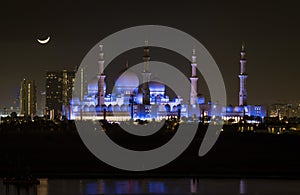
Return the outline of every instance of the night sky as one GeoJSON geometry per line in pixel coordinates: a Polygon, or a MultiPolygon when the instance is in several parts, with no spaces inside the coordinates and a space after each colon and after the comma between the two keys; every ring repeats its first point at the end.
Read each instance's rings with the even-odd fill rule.
{"type": "MultiPolygon", "coordinates": [[[[67,69],[72,70],[75,66],[80,65],[81,61],[89,50],[102,39],[110,34],[128,27],[139,25],[153,24],[170,26],[186,32],[198,39],[209,51],[219,66],[224,78],[227,90],[228,104],[238,104],[238,92],[239,54],[242,40],[246,43],[247,59],[247,71],[249,75],[247,82],[248,104],[271,104],[279,101],[300,100],[300,92],[299,88],[300,78],[299,74],[300,68],[299,58],[300,46],[300,22],[299,7],[294,3],[287,1],[280,3],[273,1],[236,1],[182,1],[178,3],[174,1],[117,1],[99,1],[47,1],[30,2],[26,1],[15,1],[7,3],[1,3],[0,10],[0,51],[1,55],[0,88],[0,108],[11,106],[18,92],[20,82],[23,78],[32,79],[36,81],[38,91],[45,91],[45,75],[47,70],[58,70],[67,69]],[[45,45],[37,43],[36,38],[45,38],[51,35],[51,41],[45,45]]],[[[115,64],[116,70],[124,69],[124,64],[115,64]]],[[[204,84],[199,82],[199,91],[204,84]]],[[[141,59],[142,50],[140,56],[135,57],[141,59]]],[[[185,65],[190,69],[190,64],[185,65]]],[[[201,68],[201,64],[197,65],[201,68]]]]}

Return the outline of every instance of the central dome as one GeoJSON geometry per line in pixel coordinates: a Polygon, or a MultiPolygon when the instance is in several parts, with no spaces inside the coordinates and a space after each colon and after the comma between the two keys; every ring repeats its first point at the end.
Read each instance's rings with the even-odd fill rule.
{"type": "Polygon", "coordinates": [[[129,68],[128,70],[124,70],[126,71],[122,73],[121,74],[117,80],[115,86],[118,87],[138,87],[139,83],[139,79],[137,75],[132,71],[129,68]]]}
{"type": "Polygon", "coordinates": [[[117,80],[115,84],[116,93],[120,93],[127,94],[132,93],[139,85],[139,79],[135,72],[129,69],[125,69],[127,70],[123,71],[117,80]]]}

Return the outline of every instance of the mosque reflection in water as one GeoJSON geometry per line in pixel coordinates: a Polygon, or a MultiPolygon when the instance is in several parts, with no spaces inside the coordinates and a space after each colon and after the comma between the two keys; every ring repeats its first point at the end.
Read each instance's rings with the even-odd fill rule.
{"type": "Polygon", "coordinates": [[[152,180],[144,179],[116,180],[112,179],[88,180],[66,179],[68,180],[60,179],[40,179],[40,185],[29,185],[31,186],[21,185],[18,186],[14,185],[3,185],[4,194],[9,195],[43,195],[66,194],[87,194],[91,195],[102,194],[130,194],[155,193],[153,194],[162,193],[160,194],[169,193],[197,193],[197,180],[181,179],[175,180],[171,179],[171,180],[164,179],[160,180],[156,179],[152,180]]]}
{"type": "Polygon", "coordinates": [[[200,179],[178,178],[157,178],[155,179],[85,179],[81,180],[77,179],[40,179],[40,184],[33,186],[25,186],[3,185],[3,180],[1,180],[0,190],[0,194],[13,195],[63,195],[67,194],[78,195],[123,194],[205,194],[285,194],[289,192],[293,194],[300,194],[300,184],[298,180],[274,180],[252,179],[200,179]]]}
{"type": "Polygon", "coordinates": [[[27,186],[3,185],[3,189],[6,195],[20,195],[24,194],[29,195],[41,195],[64,194],[130,194],[134,194],[151,193],[155,194],[160,193],[160,194],[169,193],[181,194],[182,193],[197,193],[198,185],[199,184],[198,180],[190,179],[160,179],[162,180],[157,179],[121,180],[109,180],[111,179],[103,180],[104,179],[96,180],[75,180],[53,179],[55,180],[47,179],[40,179],[40,184],[35,186],[27,186]]]}

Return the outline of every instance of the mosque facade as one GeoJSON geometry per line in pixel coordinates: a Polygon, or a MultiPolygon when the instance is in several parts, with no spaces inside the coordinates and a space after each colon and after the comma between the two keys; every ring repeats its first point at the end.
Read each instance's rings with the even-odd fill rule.
{"type": "Polygon", "coordinates": [[[144,48],[144,53],[143,58],[144,68],[141,73],[142,81],[141,83],[138,75],[127,67],[120,75],[115,82],[114,89],[111,93],[107,93],[106,86],[106,76],[104,70],[104,57],[103,46],[100,44],[100,49],[98,65],[98,72],[93,79],[86,84],[86,93],[79,95],[82,97],[73,97],[70,104],[67,118],[72,120],[85,119],[97,120],[105,118],[106,120],[117,121],[124,121],[132,119],[152,119],[159,120],[174,116],[184,117],[189,120],[199,120],[205,117],[209,119],[213,118],[240,120],[244,115],[265,117],[265,111],[263,107],[259,105],[247,105],[246,78],[247,80],[245,50],[242,46],[240,65],[241,69],[239,76],[240,80],[239,105],[234,107],[233,106],[221,107],[215,103],[205,102],[204,96],[199,93],[197,84],[198,80],[197,71],[197,59],[195,50],[192,51],[191,62],[190,93],[190,97],[188,101],[178,97],[171,100],[166,92],[166,85],[157,81],[151,81],[151,73],[149,70],[150,57],[147,43],[144,48]],[[213,116],[212,113],[219,113],[213,116]]]}

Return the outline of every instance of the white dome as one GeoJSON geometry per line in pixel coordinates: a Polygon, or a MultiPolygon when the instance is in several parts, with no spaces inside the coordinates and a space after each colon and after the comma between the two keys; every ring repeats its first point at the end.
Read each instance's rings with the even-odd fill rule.
{"type": "Polygon", "coordinates": [[[244,106],[235,106],[234,111],[235,112],[243,112],[244,110],[244,106]]]}
{"type": "Polygon", "coordinates": [[[115,87],[119,87],[132,88],[134,89],[139,86],[139,79],[137,75],[132,71],[129,69],[127,70],[120,75],[115,84],[115,87]]]}

